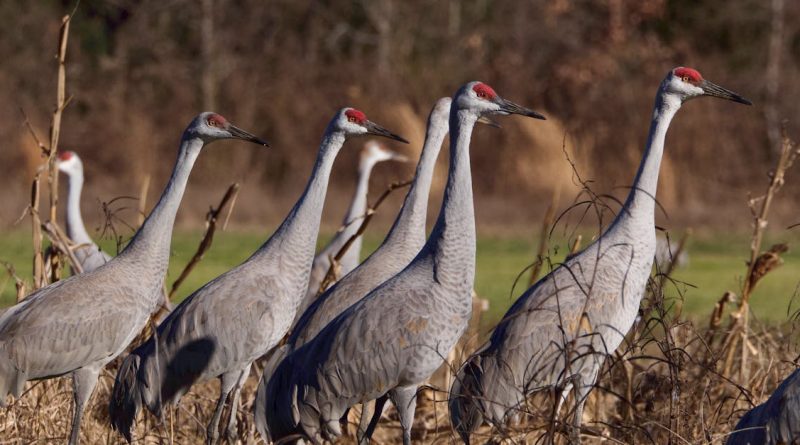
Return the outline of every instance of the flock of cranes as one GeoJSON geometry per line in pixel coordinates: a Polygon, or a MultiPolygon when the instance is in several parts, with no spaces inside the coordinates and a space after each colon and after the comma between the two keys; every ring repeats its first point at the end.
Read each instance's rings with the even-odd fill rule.
{"type": "MultiPolygon", "coordinates": [[[[483,82],[469,82],[451,98],[440,98],[432,109],[415,175],[395,222],[379,248],[359,265],[360,239],[339,264],[341,279],[320,293],[320,285],[334,255],[356,231],[356,221],[365,214],[369,173],[377,162],[406,159],[374,143],[361,154],[356,191],[341,232],[315,258],[315,249],[328,182],[335,158],[349,138],[371,134],[407,143],[403,138],[368,120],[364,113],[351,107],[338,110],[326,128],[305,190],[278,229],[246,261],[202,286],[172,310],[145,341],[125,356],[116,376],[109,404],[110,425],[131,443],[134,424],[142,406],[160,418],[166,405],[176,405],[194,384],[218,377],[221,391],[206,432],[209,445],[218,442],[222,428],[231,444],[237,439],[236,417],[242,386],[256,360],[266,357],[254,404],[255,426],[265,441],[325,443],[342,435],[341,422],[354,405],[363,404],[357,435],[359,444],[368,444],[388,399],[398,411],[404,444],[410,444],[418,388],[441,366],[467,328],[472,310],[476,241],[470,162],[470,140],[474,126],[494,115],[516,115],[545,120],[543,115],[504,99],[483,82]],[[440,213],[427,240],[425,221],[435,162],[448,131],[450,136],[448,177],[440,213]],[[230,414],[221,427],[223,408],[230,401],[230,414]]],[[[658,88],[646,150],[627,200],[614,221],[594,242],[526,290],[509,309],[486,342],[461,365],[450,389],[449,408],[452,425],[466,444],[481,423],[501,430],[518,418],[528,396],[543,390],[556,391],[558,414],[571,392],[575,403],[569,441],[579,443],[583,406],[606,357],[615,351],[634,322],[656,252],[654,213],[658,176],[668,125],[683,103],[695,97],[712,96],[750,105],[745,98],[705,80],[695,69],[680,67],[671,70],[658,88]]],[[[59,155],[59,169],[69,175],[67,225],[84,272],[38,290],[0,315],[0,404],[10,394],[19,397],[27,381],[72,375],[75,404],[69,443],[78,444],[81,417],[102,369],[125,351],[158,309],[167,267],[174,220],[194,162],[206,145],[220,139],[237,139],[268,146],[266,142],[238,128],[216,113],[206,112],[197,116],[184,131],[173,173],[157,204],[124,250],[114,259],[101,252],[89,237],[80,216],[79,201],[83,179],[81,161],[72,151],[59,155]]],[[[768,402],[744,416],[728,444],[787,443],[798,439],[799,382],[796,371],[768,402]]]]}

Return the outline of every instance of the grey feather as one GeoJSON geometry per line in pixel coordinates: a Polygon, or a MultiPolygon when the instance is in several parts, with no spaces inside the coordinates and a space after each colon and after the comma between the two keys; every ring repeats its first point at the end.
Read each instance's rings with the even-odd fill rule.
{"type": "Polygon", "coordinates": [[[764,445],[795,444],[800,442],[800,368],[791,373],[770,396],[768,400],[747,412],[740,420],[726,442],[727,445],[764,445]]]}

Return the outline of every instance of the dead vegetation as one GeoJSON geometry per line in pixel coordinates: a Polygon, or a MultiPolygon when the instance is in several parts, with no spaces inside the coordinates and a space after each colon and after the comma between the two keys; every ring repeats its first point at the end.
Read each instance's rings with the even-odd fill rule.
{"type": "MultiPolygon", "coordinates": [[[[761,325],[740,315],[747,302],[726,294],[716,308],[711,308],[708,324],[694,324],[681,317],[679,299],[665,297],[665,289],[676,285],[669,276],[674,266],[670,264],[651,279],[638,321],[619,350],[610,357],[587,404],[582,432],[584,443],[655,444],[722,444],[744,411],[765,400],[783,378],[797,366],[797,345],[794,331],[789,324],[782,326],[761,325]],[[739,305],[732,310],[724,307],[734,301],[739,305]]],[[[0,413],[0,435],[9,443],[37,443],[64,442],[68,429],[72,394],[69,380],[63,378],[31,384],[23,396],[0,413]]],[[[195,386],[175,410],[169,409],[162,420],[148,415],[141,416],[134,435],[138,443],[200,443],[204,440],[206,423],[213,410],[218,389],[216,381],[195,386]]],[[[530,400],[519,423],[501,431],[485,426],[472,437],[477,443],[486,440],[498,443],[566,443],[566,428],[552,413],[552,393],[541,393],[530,400]]],[[[420,443],[453,443],[458,441],[450,427],[447,406],[447,378],[421,390],[414,430],[414,440],[420,443]]],[[[754,229],[746,280],[737,294],[750,295],[757,282],[778,264],[786,245],[779,245],[762,252],[759,242],[767,226],[768,210],[767,205],[754,212],[754,229]]],[[[108,428],[107,403],[116,367],[111,365],[102,375],[82,428],[82,437],[88,443],[121,443],[121,438],[108,428]]],[[[243,404],[237,416],[243,443],[261,443],[255,432],[251,412],[257,378],[254,373],[243,388],[243,404]]],[[[393,409],[388,409],[376,433],[376,443],[398,443],[400,436],[399,422],[393,409]]],[[[776,197],[775,177],[783,178],[788,165],[782,161],[771,175],[767,193],[755,202],[768,202],[776,197]]],[[[784,138],[783,153],[796,153],[796,148],[788,138],[784,138]]],[[[680,243],[672,258],[677,258],[684,243],[680,243]]],[[[476,347],[474,335],[466,351],[476,347]]],[[[357,418],[354,412],[351,416],[351,431],[357,418]]],[[[455,360],[454,367],[463,359],[463,351],[455,360]]],[[[347,436],[340,442],[352,443],[352,436],[347,436]]]]}

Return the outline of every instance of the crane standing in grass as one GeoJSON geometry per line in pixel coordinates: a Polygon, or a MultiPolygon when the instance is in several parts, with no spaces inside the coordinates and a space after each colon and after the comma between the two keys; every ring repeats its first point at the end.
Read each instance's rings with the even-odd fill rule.
{"type": "MultiPolygon", "coordinates": [[[[297,317],[313,302],[330,267],[331,260],[351,237],[357,234],[360,225],[359,221],[364,217],[367,209],[367,202],[369,182],[372,170],[377,163],[393,160],[406,162],[406,157],[383,147],[375,141],[370,141],[365,144],[359,157],[357,185],[340,230],[334,236],[328,244],[314,258],[307,292],[303,301],[297,312],[297,317]]],[[[354,269],[359,263],[362,244],[362,238],[360,234],[352,243],[339,262],[339,268],[337,276],[342,277],[354,269]]]]}
{"type": "Polygon", "coordinates": [[[275,233],[246,261],[203,286],[178,305],[158,327],[155,334],[128,356],[120,367],[112,393],[110,416],[112,426],[130,442],[132,425],[142,404],[157,416],[161,415],[164,404],[177,404],[182,396],[195,384],[213,378],[221,378],[220,393],[214,413],[207,427],[207,443],[216,443],[219,437],[219,423],[226,400],[231,395],[231,408],[226,430],[229,442],[236,443],[236,421],[241,387],[248,375],[252,362],[266,353],[277,344],[290,328],[307,287],[328,181],[335,158],[349,136],[378,135],[405,142],[402,138],[369,121],[363,112],[352,108],[344,108],[336,113],[325,132],[312,173],[304,192],[275,233]]]}
{"type": "Polygon", "coordinates": [[[219,139],[240,139],[265,145],[263,141],[233,126],[220,115],[206,112],[197,116],[183,133],[177,160],[170,179],[159,201],[127,246],[119,255],[94,271],[73,276],[40,289],[0,315],[0,403],[4,404],[7,394],[20,395],[26,381],[56,377],[68,374],[72,375],[75,404],[69,443],[78,444],[80,424],[85,405],[92,393],[102,368],[120,354],[141,331],[162,298],[162,288],[168,264],[173,223],[193,164],[205,145],[219,139]]]}
{"type": "Polygon", "coordinates": [[[475,233],[469,153],[470,138],[475,123],[482,115],[514,113],[539,118],[543,116],[501,98],[487,84],[472,82],[462,87],[453,99],[450,116],[450,168],[441,211],[428,241],[410,264],[333,320],[312,340],[291,353],[278,365],[267,386],[265,417],[271,439],[279,441],[300,433],[316,443],[341,436],[340,419],[352,405],[376,399],[388,393],[399,412],[404,444],[410,444],[417,388],[438,369],[466,328],[471,314],[475,261],[475,233]]]}
{"type": "Polygon", "coordinates": [[[800,368],[791,373],[770,396],[767,401],[747,412],[739,421],[727,441],[725,445],[766,445],[795,444],[800,442],[800,368]]]}
{"type": "Polygon", "coordinates": [[[647,146],[632,188],[622,209],[606,231],[594,242],[530,288],[515,302],[495,329],[490,338],[461,368],[452,386],[450,400],[451,422],[466,444],[470,434],[485,421],[499,428],[522,407],[528,394],[547,388],[560,390],[557,412],[574,386],[576,403],[570,440],[578,443],[583,406],[606,356],[616,350],[635,319],[650,274],[656,248],[654,215],[658,173],[669,123],[685,101],[702,96],[714,96],[750,105],[749,101],[706,80],[695,69],[679,67],[669,72],[658,90],[647,146]]]}
{"type": "Polygon", "coordinates": [[[93,242],[84,225],[80,205],[80,201],[84,180],[83,163],[76,153],[72,151],[65,151],[58,154],[58,170],[68,175],[68,189],[66,213],[66,224],[67,234],[72,241],[78,245],[74,252],[75,257],[80,264],[84,273],[89,272],[101,266],[110,260],[111,256],[100,250],[99,246],[93,242]]]}
{"type": "MultiPolygon", "coordinates": [[[[448,97],[437,101],[428,119],[426,135],[413,181],[408,191],[401,209],[393,225],[382,244],[360,265],[319,296],[305,311],[293,327],[287,344],[275,351],[268,364],[260,381],[254,406],[256,426],[263,437],[267,436],[264,411],[266,404],[266,388],[272,369],[287,353],[301,346],[312,339],[334,318],[384,281],[402,270],[416,255],[425,243],[428,199],[436,162],[441,146],[448,131],[448,121],[452,99],[448,97]]],[[[366,424],[370,419],[371,410],[365,406],[361,417],[362,421],[358,433],[360,443],[369,435],[366,424]]],[[[381,398],[376,412],[379,417],[385,398],[381,398]]],[[[374,428],[374,423],[369,426],[374,428]]]]}

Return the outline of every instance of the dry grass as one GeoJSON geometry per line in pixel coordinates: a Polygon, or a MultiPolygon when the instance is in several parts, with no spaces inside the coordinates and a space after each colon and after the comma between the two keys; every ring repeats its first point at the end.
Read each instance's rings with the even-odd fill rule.
{"type": "MultiPolygon", "coordinates": [[[[628,343],[609,360],[595,390],[590,396],[584,416],[584,442],[597,443],[609,439],[611,443],[644,444],[684,443],[699,444],[721,444],[744,410],[765,400],[783,378],[795,368],[796,351],[791,329],[761,326],[751,328],[750,341],[754,348],[747,363],[747,381],[722,376],[724,355],[708,349],[704,338],[705,332],[687,322],[672,318],[660,304],[650,317],[642,321],[628,338],[628,343]]],[[[67,441],[72,409],[71,384],[67,378],[31,383],[22,398],[0,413],[0,443],[43,443],[67,441]]],[[[213,381],[196,386],[183,399],[177,409],[168,412],[162,422],[148,414],[140,418],[134,436],[137,443],[202,443],[205,439],[205,426],[211,416],[218,393],[218,383],[213,381]]],[[[450,428],[445,392],[426,388],[420,394],[413,436],[420,443],[451,443],[459,441],[450,428]]],[[[527,409],[527,417],[503,433],[485,426],[472,437],[477,444],[489,439],[511,443],[543,443],[551,422],[548,395],[542,395],[532,400],[527,409]]],[[[102,374],[96,391],[90,402],[81,430],[85,444],[123,443],[121,437],[111,430],[108,422],[107,407],[116,368],[110,365],[102,374]]],[[[243,388],[243,405],[238,415],[241,443],[264,443],[255,433],[251,409],[257,380],[254,372],[243,388]]],[[[400,443],[400,423],[393,409],[388,409],[376,432],[376,443],[400,443]]],[[[353,432],[357,418],[353,412],[350,418],[353,432]]],[[[342,439],[342,443],[354,442],[351,435],[342,439]]],[[[567,443],[563,437],[556,442],[567,443]]]]}

